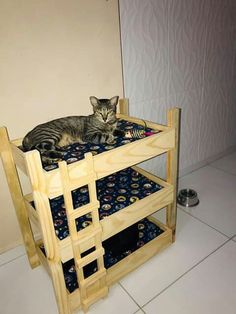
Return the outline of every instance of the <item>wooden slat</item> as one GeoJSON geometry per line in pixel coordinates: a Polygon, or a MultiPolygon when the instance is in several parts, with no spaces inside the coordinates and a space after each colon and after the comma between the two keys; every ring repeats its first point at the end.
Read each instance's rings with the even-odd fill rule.
{"type": "Polygon", "coordinates": [[[132,166],[132,170],[133,169],[141,174],[150,180],[153,181],[163,187],[167,187],[167,189],[171,185],[162,179],[138,166],[132,166]]]}
{"type": "Polygon", "coordinates": [[[28,257],[31,267],[33,268],[39,265],[39,260],[37,254],[35,245],[33,235],[30,224],[28,219],[28,215],[26,206],[24,200],[20,181],[13,157],[11,147],[6,127],[0,127],[0,152],[3,165],[12,199],[20,227],[23,239],[28,257]]]}
{"type": "Polygon", "coordinates": [[[11,140],[11,143],[18,147],[22,145],[22,138],[17,139],[11,140]]]}
{"type": "Polygon", "coordinates": [[[12,153],[16,166],[20,168],[23,172],[24,174],[28,175],[27,172],[26,164],[25,163],[24,152],[18,148],[15,144],[11,143],[11,147],[12,153]]]}
{"type": "Polygon", "coordinates": [[[79,268],[82,268],[87,265],[94,261],[100,257],[104,255],[104,253],[105,253],[103,248],[102,247],[98,249],[97,249],[91,253],[90,253],[87,255],[83,257],[77,261],[77,264],[79,268]]]}
{"type": "Polygon", "coordinates": [[[102,277],[106,275],[106,270],[104,269],[100,269],[102,270],[97,271],[93,274],[89,276],[86,280],[81,281],[80,284],[82,286],[87,287],[93,284],[97,281],[101,279],[102,277]]]}
{"type": "Polygon", "coordinates": [[[88,214],[91,213],[91,212],[99,207],[99,203],[98,201],[96,202],[87,204],[80,207],[77,207],[79,208],[73,210],[70,215],[71,217],[71,219],[76,219],[83,216],[88,214]]]}
{"type": "Polygon", "coordinates": [[[103,232],[103,240],[104,240],[117,233],[123,230],[132,224],[144,218],[162,208],[163,208],[173,201],[173,187],[165,188],[141,200],[113,214],[107,219],[101,221],[103,232]]]}
{"type": "Polygon", "coordinates": [[[162,132],[136,141],[106,152],[102,154],[94,155],[94,168],[97,174],[97,178],[99,179],[106,176],[123,169],[137,164],[170,150],[174,148],[175,141],[174,134],[175,134],[174,129],[169,129],[162,132]]]}
{"type": "Polygon", "coordinates": [[[38,214],[36,210],[30,203],[26,198],[25,200],[25,204],[27,208],[28,214],[28,215],[30,219],[35,225],[36,226],[39,228],[39,219],[38,214]]]}

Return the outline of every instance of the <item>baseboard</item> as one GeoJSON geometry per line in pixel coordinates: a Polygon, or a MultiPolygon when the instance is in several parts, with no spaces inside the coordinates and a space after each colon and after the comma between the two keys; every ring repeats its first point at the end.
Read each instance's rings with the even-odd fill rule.
{"type": "Polygon", "coordinates": [[[23,245],[23,241],[19,240],[14,242],[13,242],[5,246],[1,246],[0,249],[0,254],[2,254],[6,252],[19,246],[23,245]]]}
{"type": "Polygon", "coordinates": [[[179,178],[180,178],[186,175],[203,167],[217,160],[226,156],[227,155],[232,153],[236,151],[236,145],[234,146],[232,146],[222,152],[216,154],[211,156],[206,159],[196,163],[195,164],[185,168],[179,170],[179,178]]]}

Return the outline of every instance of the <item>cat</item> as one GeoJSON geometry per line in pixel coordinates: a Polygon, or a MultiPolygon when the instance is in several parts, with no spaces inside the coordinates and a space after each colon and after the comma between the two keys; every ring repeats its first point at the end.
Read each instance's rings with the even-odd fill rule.
{"type": "Polygon", "coordinates": [[[124,136],[124,132],[117,129],[117,124],[116,109],[119,97],[115,96],[110,99],[99,99],[91,95],[90,100],[93,107],[93,114],[86,116],[71,116],[60,118],[38,125],[24,137],[22,144],[24,151],[28,151],[36,148],[40,153],[44,164],[50,164],[63,158],[65,152],[63,147],[67,146],[73,143],[78,143],[82,144],[86,143],[101,144],[105,143],[112,144],[117,136],[124,136]]]}

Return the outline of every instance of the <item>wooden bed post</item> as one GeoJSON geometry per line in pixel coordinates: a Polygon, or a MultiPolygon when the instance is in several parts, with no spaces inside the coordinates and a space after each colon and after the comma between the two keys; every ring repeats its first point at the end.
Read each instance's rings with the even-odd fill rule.
{"type": "Polygon", "coordinates": [[[8,133],[6,127],[0,127],[0,152],[2,161],[8,184],[13,203],[15,209],[24,243],[30,264],[33,269],[40,264],[35,245],[33,234],[29,220],[28,214],[23,195],[19,178],[18,174],[13,157],[10,143],[8,133]]]}
{"type": "Polygon", "coordinates": [[[179,146],[179,136],[180,114],[180,109],[178,108],[174,108],[170,110],[168,110],[167,121],[167,125],[172,128],[175,128],[175,148],[167,152],[167,182],[173,185],[174,191],[173,190],[174,196],[174,198],[173,203],[167,206],[166,219],[166,223],[169,228],[172,229],[172,241],[175,242],[176,228],[177,208],[176,197],[177,199],[178,173],[178,168],[179,146]]]}
{"type": "Polygon", "coordinates": [[[130,115],[129,114],[129,100],[126,98],[122,99],[120,99],[119,102],[120,114],[130,115]]]}
{"type": "Polygon", "coordinates": [[[45,175],[42,166],[40,155],[38,151],[35,150],[25,153],[25,156],[27,168],[31,182],[33,193],[33,197],[38,216],[43,239],[43,243],[45,248],[47,258],[50,269],[54,289],[57,301],[59,313],[62,314],[72,314],[69,302],[69,299],[66,287],[62,265],[61,260],[59,246],[54,227],[51,211],[49,200],[47,193],[47,187],[45,175]]]}

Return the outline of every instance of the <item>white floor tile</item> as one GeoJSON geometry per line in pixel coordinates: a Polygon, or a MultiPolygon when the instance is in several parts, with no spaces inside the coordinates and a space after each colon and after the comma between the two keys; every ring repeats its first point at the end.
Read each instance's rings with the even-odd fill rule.
{"type": "Polygon", "coordinates": [[[54,314],[58,314],[53,289],[50,280],[45,270],[41,267],[37,267],[36,269],[32,270],[28,264],[27,256],[22,256],[0,267],[0,303],[1,313],[8,314],[16,313],[23,314],[42,314],[40,313],[54,314]]]}
{"type": "Polygon", "coordinates": [[[215,161],[216,162],[211,163],[210,165],[219,169],[221,169],[232,174],[236,175],[236,152],[233,153],[215,161]]]}
{"type": "MultiPolygon", "coordinates": [[[[139,308],[135,303],[118,283],[109,289],[109,293],[107,297],[106,298],[99,301],[95,304],[91,306],[88,312],[88,314],[119,314],[123,313],[128,314],[133,314],[137,312],[139,308]]],[[[79,310],[78,314],[83,314],[83,312],[79,310]]]]}
{"type": "Polygon", "coordinates": [[[25,249],[23,246],[17,246],[17,247],[1,254],[0,255],[0,266],[18,257],[26,254],[25,249]]]}
{"type": "Polygon", "coordinates": [[[220,314],[224,313],[231,314],[235,314],[236,304],[236,283],[236,242],[231,241],[214,253],[170,287],[165,291],[144,307],[145,313],[150,314],[162,313],[169,314],[210,314],[208,313],[220,314]]]}
{"type": "Polygon", "coordinates": [[[186,209],[189,212],[194,216],[200,219],[211,226],[215,228],[229,237],[232,237],[236,232],[236,192],[236,176],[227,173],[221,170],[208,166],[207,166],[181,178],[179,184],[179,189],[186,188],[193,188],[199,194],[200,203],[198,206],[186,209]]]}
{"type": "Polygon", "coordinates": [[[196,264],[208,255],[228,239],[227,238],[189,215],[179,210],[178,213],[176,242],[167,249],[154,257],[139,268],[121,280],[121,283],[124,287],[136,301],[141,307],[152,298],[154,297],[179,277],[196,264]]]}
{"type": "MultiPolygon", "coordinates": [[[[144,313],[141,309],[136,312],[133,314],[143,314],[144,313]]],[[[124,313],[125,313],[125,312],[124,311],[124,313]]]]}
{"type": "MultiPolygon", "coordinates": [[[[36,269],[32,270],[28,264],[27,258],[26,256],[22,256],[0,267],[0,313],[9,314],[15,313],[22,314],[39,314],[43,313],[52,314],[57,314],[58,312],[51,281],[43,267],[37,267],[36,269]]],[[[98,302],[90,308],[88,313],[101,314],[108,314],[112,313],[117,314],[123,313],[132,314],[136,312],[139,308],[135,303],[122,288],[118,283],[110,289],[108,297],[98,302]]],[[[83,314],[82,310],[76,313],[83,314]]]]}

